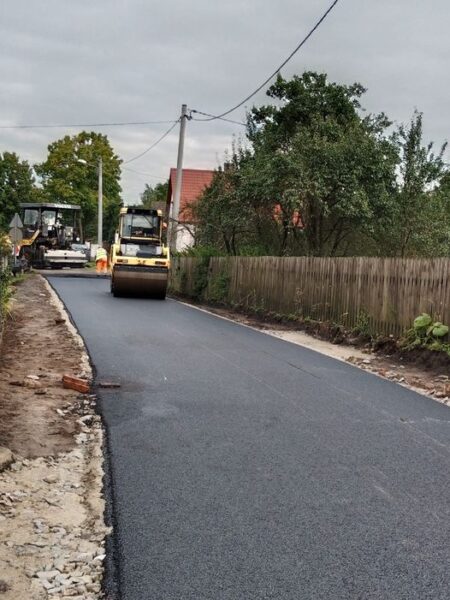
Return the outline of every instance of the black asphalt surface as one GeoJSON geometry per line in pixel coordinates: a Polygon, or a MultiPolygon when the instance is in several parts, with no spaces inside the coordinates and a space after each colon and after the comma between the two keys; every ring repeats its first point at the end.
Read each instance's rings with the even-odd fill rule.
{"type": "Polygon", "coordinates": [[[450,408],[344,363],[169,300],[115,299],[108,294],[108,281],[62,278],[49,279],[67,306],[85,340],[101,381],[108,378],[122,383],[120,390],[101,390],[101,407],[110,440],[120,581],[122,600],[241,600],[259,599],[320,600],[448,600],[450,596],[450,408]]]}

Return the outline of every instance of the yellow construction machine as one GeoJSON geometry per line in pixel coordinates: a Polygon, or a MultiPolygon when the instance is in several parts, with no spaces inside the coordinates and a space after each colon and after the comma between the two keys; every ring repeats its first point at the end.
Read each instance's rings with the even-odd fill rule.
{"type": "Polygon", "coordinates": [[[141,296],[161,299],[165,299],[170,265],[169,248],[164,244],[163,237],[164,224],[161,210],[149,209],[141,207],[124,207],[120,209],[119,228],[115,235],[114,243],[111,248],[110,260],[111,268],[111,293],[115,296],[141,296]]]}

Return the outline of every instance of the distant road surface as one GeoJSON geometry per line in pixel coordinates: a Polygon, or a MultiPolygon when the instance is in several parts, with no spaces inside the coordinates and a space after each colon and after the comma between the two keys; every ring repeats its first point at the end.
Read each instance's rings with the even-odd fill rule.
{"type": "Polygon", "coordinates": [[[101,390],[101,409],[109,437],[113,478],[120,587],[122,600],[450,600],[450,409],[390,382],[314,352],[175,302],[112,298],[105,279],[49,278],[65,303],[86,342],[100,380],[111,379],[121,382],[121,389],[101,390]]]}

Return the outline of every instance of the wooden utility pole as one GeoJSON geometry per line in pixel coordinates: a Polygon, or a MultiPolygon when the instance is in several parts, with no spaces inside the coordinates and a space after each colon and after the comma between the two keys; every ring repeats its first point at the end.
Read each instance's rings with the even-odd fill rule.
{"type": "Polygon", "coordinates": [[[102,233],[103,227],[103,172],[102,157],[99,157],[98,164],[98,237],[98,246],[102,248],[103,242],[103,237],[102,233]]]}
{"type": "Polygon", "coordinates": [[[173,202],[170,226],[170,247],[172,251],[176,251],[177,239],[177,234],[180,206],[180,202],[182,187],[183,158],[186,122],[188,118],[187,111],[187,105],[183,104],[181,109],[180,126],[178,151],[175,187],[173,195],[173,202]]]}

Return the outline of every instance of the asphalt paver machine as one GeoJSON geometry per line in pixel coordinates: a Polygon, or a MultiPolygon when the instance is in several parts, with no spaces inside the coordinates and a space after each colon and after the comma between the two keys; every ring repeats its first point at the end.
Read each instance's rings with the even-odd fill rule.
{"type": "Polygon", "coordinates": [[[85,252],[72,248],[72,244],[82,244],[81,208],[77,205],[46,203],[22,203],[20,207],[22,215],[23,228],[22,233],[23,238],[20,243],[19,257],[26,267],[45,268],[82,267],[89,261],[85,252]]]}

